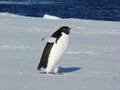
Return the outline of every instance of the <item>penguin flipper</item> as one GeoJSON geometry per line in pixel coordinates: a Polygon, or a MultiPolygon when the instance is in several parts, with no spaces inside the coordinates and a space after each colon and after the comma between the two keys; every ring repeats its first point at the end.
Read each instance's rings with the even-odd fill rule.
{"type": "Polygon", "coordinates": [[[46,37],[42,39],[41,40],[41,41],[45,41],[50,43],[54,43],[56,40],[56,38],[52,37],[46,37]]]}

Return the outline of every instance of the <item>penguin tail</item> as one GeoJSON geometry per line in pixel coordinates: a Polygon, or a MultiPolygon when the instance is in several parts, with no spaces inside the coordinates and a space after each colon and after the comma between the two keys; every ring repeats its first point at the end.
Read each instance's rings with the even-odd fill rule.
{"type": "Polygon", "coordinates": [[[41,70],[42,66],[39,64],[37,68],[37,70],[41,70]]]}
{"type": "Polygon", "coordinates": [[[47,66],[46,61],[45,63],[43,58],[41,61],[40,59],[40,62],[37,67],[37,70],[41,70],[41,68],[46,68],[47,66]]]}

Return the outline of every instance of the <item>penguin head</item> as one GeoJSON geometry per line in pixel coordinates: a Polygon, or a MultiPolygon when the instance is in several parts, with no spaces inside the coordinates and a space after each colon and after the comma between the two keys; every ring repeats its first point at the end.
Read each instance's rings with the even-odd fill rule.
{"type": "Polygon", "coordinates": [[[63,26],[61,27],[60,27],[59,31],[62,33],[69,34],[70,32],[70,30],[71,28],[67,26],[63,26]]]}
{"type": "Polygon", "coordinates": [[[59,38],[60,38],[60,37],[63,33],[68,35],[70,32],[70,30],[71,28],[67,26],[64,26],[60,27],[57,31],[52,34],[52,37],[59,38]]]}

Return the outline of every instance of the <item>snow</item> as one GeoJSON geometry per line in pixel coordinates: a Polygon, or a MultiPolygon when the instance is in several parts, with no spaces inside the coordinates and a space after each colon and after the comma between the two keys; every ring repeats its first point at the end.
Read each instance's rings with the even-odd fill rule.
{"type": "Polygon", "coordinates": [[[42,17],[45,19],[58,20],[61,18],[54,16],[46,14],[42,17]]]}
{"type": "Polygon", "coordinates": [[[52,20],[54,19],[37,18],[20,16],[7,13],[0,13],[0,90],[119,90],[120,88],[120,84],[119,86],[120,80],[120,22],[100,21],[89,20],[75,19],[60,19],[52,20]],[[37,71],[37,66],[43,49],[45,45],[45,42],[41,42],[42,38],[50,36],[53,32],[63,25],[67,25],[72,28],[70,36],[70,41],[67,49],[64,55],[61,60],[60,67],[59,71],[65,75],[51,75],[41,74],[40,71],[37,71]]]}

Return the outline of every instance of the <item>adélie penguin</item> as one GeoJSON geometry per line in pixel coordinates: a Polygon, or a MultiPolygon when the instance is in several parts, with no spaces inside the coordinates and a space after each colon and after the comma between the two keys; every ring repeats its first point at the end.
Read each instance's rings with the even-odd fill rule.
{"type": "Polygon", "coordinates": [[[51,73],[55,74],[59,74],[58,70],[59,64],[60,59],[66,49],[69,39],[69,35],[70,31],[71,28],[67,26],[62,26],[62,27],[57,30],[57,31],[53,33],[51,37],[44,38],[41,40],[46,40],[47,42],[47,43],[44,49],[41,57],[40,62],[38,65],[37,69],[40,70],[42,69],[40,68],[44,68],[46,73],[48,74],[51,73]]]}

